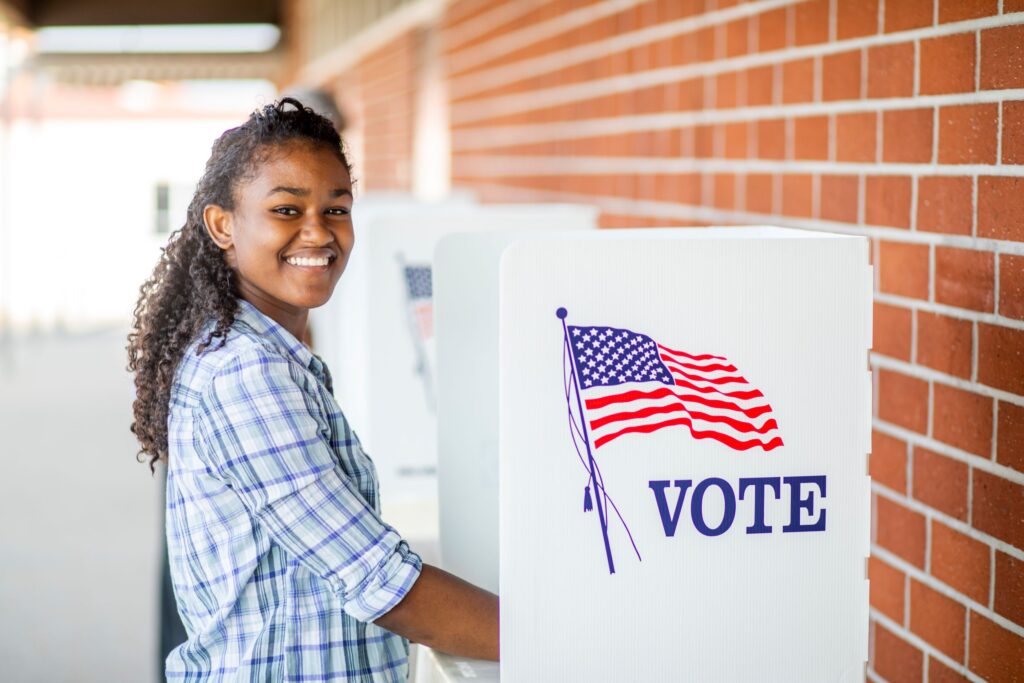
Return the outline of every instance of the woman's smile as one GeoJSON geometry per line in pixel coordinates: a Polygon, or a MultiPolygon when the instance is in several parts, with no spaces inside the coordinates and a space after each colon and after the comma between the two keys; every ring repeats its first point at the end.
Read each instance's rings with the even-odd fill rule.
{"type": "Polygon", "coordinates": [[[326,273],[337,259],[337,255],[334,251],[319,249],[321,250],[305,250],[300,252],[287,255],[283,259],[287,265],[294,267],[306,272],[313,273],[326,273]]]}

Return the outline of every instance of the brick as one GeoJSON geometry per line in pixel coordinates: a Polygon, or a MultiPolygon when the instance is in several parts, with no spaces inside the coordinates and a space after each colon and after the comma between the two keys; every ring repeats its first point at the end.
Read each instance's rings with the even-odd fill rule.
{"type": "Polygon", "coordinates": [[[917,363],[956,377],[968,378],[971,373],[973,341],[972,322],[926,311],[917,311],[917,363]]]}
{"type": "Polygon", "coordinates": [[[980,164],[994,164],[997,158],[998,104],[978,104],[944,107],[939,108],[939,146],[938,159],[940,163],[959,164],[963,163],[980,164]]]}
{"type": "Polygon", "coordinates": [[[995,551],[995,601],[993,607],[997,613],[1004,615],[1016,624],[1024,626],[1024,560],[1020,560],[1003,552],[995,551]]]}
{"type": "Polygon", "coordinates": [[[1024,24],[988,29],[981,32],[981,56],[980,89],[1004,89],[1024,87],[1024,24]]]}
{"type": "Polygon", "coordinates": [[[878,499],[878,544],[916,566],[924,568],[925,564],[925,516],[879,495],[878,499]]]}
{"type": "Polygon", "coordinates": [[[794,30],[795,45],[800,46],[827,42],[829,37],[829,0],[812,0],[807,2],[801,2],[795,6],[794,30]]]}
{"type": "Polygon", "coordinates": [[[872,450],[869,460],[869,471],[873,480],[892,489],[901,493],[906,493],[907,481],[906,473],[907,447],[906,442],[873,429],[872,436],[872,450]]]}
{"type": "Polygon", "coordinates": [[[913,42],[876,46],[868,49],[868,98],[908,97],[913,96],[915,59],[913,42]]]}
{"type": "Polygon", "coordinates": [[[786,151],[786,142],[785,121],[781,119],[760,120],[757,125],[758,145],[758,157],[762,159],[784,159],[786,151]]]}
{"type": "Polygon", "coordinates": [[[694,78],[678,83],[676,86],[675,101],[677,110],[688,111],[704,108],[704,89],[703,80],[699,78],[694,78]]]}
{"type": "Polygon", "coordinates": [[[964,463],[920,447],[914,447],[913,452],[913,497],[918,500],[948,515],[963,520],[967,519],[968,479],[968,468],[964,463]]]}
{"type": "Polygon", "coordinates": [[[726,158],[735,159],[742,159],[748,157],[748,124],[745,122],[737,122],[728,124],[723,127],[724,132],[725,146],[724,153],[726,158]]]}
{"type": "Polygon", "coordinates": [[[967,177],[934,176],[936,177],[919,177],[918,182],[918,196],[916,228],[920,230],[953,234],[970,235],[972,231],[973,209],[973,180],[967,177]]]}
{"type": "Polygon", "coordinates": [[[856,223],[858,216],[859,190],[859,181],[857,177],[850,176],[823,175],[820,180],[820,199],[819,204],[822,219],[848,223],[856,223]]]}
{"type": "Polygon", "coordinates": [[[714,186],[713,205],[717,208],[730,210],[735,208],[736,202],[735,200],[736,188],[735,176],[731,174],[714,174],[714,186]]]}
{"type": "Polygon", "coordinates": [[[932,25],[933,21],[934,0],[897,0],[884,3],[884,30],[888,33],[907,30],[932,25]]]}
{"type": "Polygon", "coordinates": [[[740,95],[738,81],[738,76],[736,72],[728,72],[718,75],[715,79],[715,107],[722,109],[733,108],[741,104],[739,100],[740,95]]]}
{"type": "Polygon", "coordinates": [[[1020,395],[1024,395],[1024,331],[979,322],[978,333],[978,381],[1020,395]]]}
{"type": "MultiPolygon", "coordinates": [[[[867,224],[905,228],[910,228],[910,214],[912,198],[912,179],[907,176],[868,176],[865,182],[865,220],[867,224]]],[[[927,290],[923,297],[927,296],[927,290]]]]}
{"type": "Polygon", "coordinates": [[[1002,106],[1002,164],[1024,164],[1024,101],[1003,101],[1002,106]]]}
{"type": "Polygon", "coordinates": [[[774,96],[774,67],[770,65],[751,69],[747,73],[747,95],[746,100],[748,106],[763,106],[772,104],[774,96]]]}
{"type": "Polygon", "coordinates": [[[1003,13],[1012,13],[1024,11],[1024,0],[1004,0],[1002,9],[1003,13]]]}
{"type": "Polygon", "coordinates": [[[694,155],[699,158],[709,158],[714,156],[714,141],[718,127],[710,125],[704,125],[696,126],[694,130],[695,140],[695,144],[694,155]]]}
{"type": "Polygon", "coordinates": [[[910,579],[910,630],[956,661],[963,662],[964,654],[966,619],[966,610],[964,606],[916,580],[910,579]]]}
{"type": "Polygon", "coordinates": [[[935,300],[940,303],[979,311],[990,312],[994,310],[994,256],[991,252],[940,246],[935,248],[935,300]]]}
{"type": "Polygon", "coordinates": [[[1024,241],[1024,202],[1020,201],[1024,194],[1024,178],[1004,176],[979,176],[978,181],[978,204],[977,227],[978,236],[999,239],[1024,241]]]}
{"type": "Polygon", "coordinates": [[[954,35],[922,40],[920,44],[920,63],[919,86],[920,94],[939,94],[975,91],[975,33],[963,33],[954,35]]]}
{"type": "Polygon", "coordinates": [[[933,142],[933,110],[929,108],[906,110],[883,111],[883,161],[892,162],[919,163],[930,162],[932,158],[933,142]]]}
{"type": "Polygon", "coordinates": [[[1024,408],[1001,400],[997,405],[998,419],[996,453],[996,459],[998,463],[1015,469],[1024,472],[1024,408]]]}
{"type": "Polygon", "coordinates": [[[829,120],[827,116],[800,117],[794,120],[794,151],[796,159],[803,160],[826,160],[828,156],[829,120]]]}
{"type": "Polygon", "coordinates": [[[774,213],[773,200],[774,200],[773,177],[767,174],[749,174],[746,179],[745,196],[746,210],[754,213],[769,214],[774,213]]]}
{"type": "Polygon", "coordinates": [[[890,683],[920,683],[923,679],[923,654],[917,648],[893,633],[880,624],[876,623],[875,628],[874,653],[874,669],[890,683]]]}
{"type": "Polygon", "coordinates": [[[796,217],[812,217],[812,179],[810,175],[804,174],[785,174],[782,180],[782,213],[787,216],[796,217]]]}
{"type": "Polygon", "coordinates": [[[969,669],[990,683],[1018,683],[1024,679],[1024,639],[975,612],[970,612],[970,639],[969,646],[970,654],[969,669]]]}
{"type": "Polygon", "coordinates": [[[938,18],[940,23],[959,21],[998,14],[998,0],[939,0],[939,13],[938,18]]]}
{"type": "Polygon", "coordinates": [[[1024,626],[1024,560],[1017,559],[1000,551],[996,551],[995,572],[995,589],[994,610],[1003,616],[1020,625],[1024,626]]]}
{"type": "Polygon", "coordinates": [[[814,99],[814,62],[812,58],[807,58],[785,62],[782,67],[782,103],[794,103],[809,102],[814,99]]]}
{"type": "Polygon", "coordinates": [[[936,658],[929,655],[928,661],[929,683],[970,683],[968,679],[936,658]]]}
{"type": "Polygon", "coordinates": [[[959,532],[933,518],[931,522],[931,550],[930,565],[932,575],[959,592],[982,604],[988,604],[990,576],[990,549],[988,545],[959,532]]]}
{"type": "Polygon", "coordinates": [[[786,7],[758,14],[758,51],[763,52],[778,50],[786,47],[786,35],[787,14],[786,7]]]}
{"type": "Polygon", "coordinates": [[[840,40],[856,37],[875,34],[878,32],[878,0],[837,0],[836,14],[837,36],[840,40]]]}
{"type": "Polygon", "coordinates": [[[875,302],[874,307],[873,338],[873,350],[884,355],[906,361],[911,360],[912,315],[910,310],[902,307],[875,302]]]}
{"type": "Polygon", "coordinates": [[[993,400],[989,397],[965,390],[937,383],[933,387],[933,436],[938,440],[965,451],[989,458],[992,452],[993,400]]]}
{"type": "Polygon", "coordinates": [[[905,574],[876,557],[871,555],[868,562],[869,580],[869,604],[898,623],[902,623],[904,618],[905,574]]]}
{"type": "Polygon", "coordinates": [[[928,385],[926,381],[904,375],[895,371],[879,369],[878,374],[879,391],[878,408],[879,417],[883,420],[912,430],[922,434],[927,433],[928,411],[928,385]]]}
{"type": "Polygon", "coordinates": [[[823,56],[822,61],[822,98],[825,101],[860,99],[862,50],[853,50],[845,52],[823,56]]]}
{"type": "Polygon", "coordinates": [[[1008,254],[1001,254],[999,265],[999,313],[1004,316],[1019,319],[1024,319],[1024,256],[1008,254]]]}
{"type": "Polygon", "coordinates": [[[726,57],[734,57],[747,54],[748,50],[749,20],[744,18],[733,21],[725,25],[725,51],[726,57]]]}
{"type": "Polygon", "coordinates": [[[876,157],[877,114],[872,112],[842,114],[836,115],[836,160],[844,162],[874,162],[876,157]]]}
{"type": "Polygon", "coordinates": [[[929,273],[929,254],[927,245],[912,244],[886,241],[880,241],[879,248],[880,288],[883,292],[927,300],[929,273]]]}
{"type": "Polygon", "coordinates": [[[1024,547],[1024,487],[1002,478],[976,468],[973,472],[972,512],[972,525],[977,529],[1017,547],[1024,547]]]}

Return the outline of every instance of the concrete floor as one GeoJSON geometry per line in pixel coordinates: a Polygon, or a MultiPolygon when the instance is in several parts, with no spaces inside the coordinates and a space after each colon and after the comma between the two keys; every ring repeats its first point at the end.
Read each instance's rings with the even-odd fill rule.
{"type": "Polygon", "coordinates": [[[134,458],[137,443],[129,430],[133,389],[126,367],[124,330],[109,330],[87,334],[23,337],[0,347],[0,663],[0,679],[28,683],[132,681],[142,683],[157,680],[157,638],[158,536],[161,532],[159,480],[134,458]]]}

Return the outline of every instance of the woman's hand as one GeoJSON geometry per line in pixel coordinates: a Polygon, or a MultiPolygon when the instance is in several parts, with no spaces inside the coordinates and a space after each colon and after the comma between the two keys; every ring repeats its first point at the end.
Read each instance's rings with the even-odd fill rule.
{"type": "Polygon", "coordinates": [[[404,598],[391,610],[377,618],[374,623],[414,642],[423,644],[439,651],[469,658],[497,661],[499,657],[499,605],[497,596],[433,566],[423,564],[421,574],[404,598]]]}

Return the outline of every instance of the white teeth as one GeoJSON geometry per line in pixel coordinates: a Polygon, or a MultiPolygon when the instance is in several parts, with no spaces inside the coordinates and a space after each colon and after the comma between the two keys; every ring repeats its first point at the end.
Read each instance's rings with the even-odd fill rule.
{"type": "Polygon", "coordinates": [[[299,266],[327,266],[329,263],[329,258],[327,257],[310,258],[298,257],[292,257],[287,259],[287,262],[292,265],[299,266]]]}

